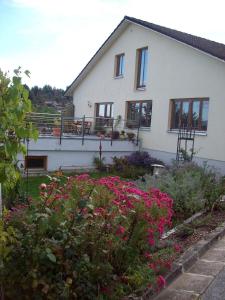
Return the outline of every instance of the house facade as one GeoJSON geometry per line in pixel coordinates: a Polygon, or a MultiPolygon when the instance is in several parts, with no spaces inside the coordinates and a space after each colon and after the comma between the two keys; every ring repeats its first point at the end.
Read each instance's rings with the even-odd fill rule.
{"type": "Polygon", "coordinates": [[[80,117],[84,115],[88,117],[96,117],[115,118],[119,116],[126,120],[124,129],[133,127],[138,122],[142,150],[148,151],[154,156],[168,163],[175,158],[177,149],[177,134],[180,126],[188,126],[195,130],[195,160],[201,163],[206,161],[225,174],[225,45],[221,44],[129,17],[125,17],[122,21],[81,72],[67,90],[66,94],[72,96],[75,108],[75,117],[80,117]]]}

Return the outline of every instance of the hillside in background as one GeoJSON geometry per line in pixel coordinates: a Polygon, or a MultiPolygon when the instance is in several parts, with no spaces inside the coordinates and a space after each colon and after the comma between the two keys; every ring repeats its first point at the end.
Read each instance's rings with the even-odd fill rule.
{"type": "Polygon", "coordinates": [[[26,88],[29,92],[29,97],[32,102],[34,111],[38,112],[42,112],[53,113],[60,111],[65,108],[66,105],[72,104],[72,97],[67,97],[63,94],[66,92],[62,89],[58,89],[49,85],[46,85],[41,88],[42,87],[35,86],[31,88],[29,88],[26,84],[25,86],[26,88]]]}

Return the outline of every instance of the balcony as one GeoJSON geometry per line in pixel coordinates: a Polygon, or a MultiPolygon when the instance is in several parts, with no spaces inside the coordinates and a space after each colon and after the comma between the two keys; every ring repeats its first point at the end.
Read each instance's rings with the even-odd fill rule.
{"type": "MultiPolygon", "coordinates": [[[[126,127],[127,120],[108,118],[93,118],[84,116],[81,118],[64,117],[60,114],[30,113],[27,117],[26,121],[32,123],[34,127],[38,129],[39,135],[37,141],[30,140],[24,141],[27,148],[27,156],[33,159],[45,156],[46,161],[45,166],[45,171],[53,171],[59,169],[65,170],[93,168],[93,161],[94,157],[99,157],[100,150],[105,163],[111,163],[114,156],[118,157],[130,154],[139,149],[139,128],[132,129],[126,127]]],[[[24,156],[21,155],[18,157],[19,165],[26,165],[24,156]]]]}
{"type": "Polygon", "coordinates": [[[139,143],[139,131],[140,127],[137,121],[125,120],[121,118],[112,118],[94,117],[96,118],[83,116],[84,117],[65,117],[61,114],[33,113],[27,114],[27,122],[31,122],[35,128],[39,130],[39,138],[46,137],[53,137],[59,140],[60,145],[64,139],[73,138],[81,140],[82,146],[85,142],[85,140],[95,139],[99,140],[99,138],[110,141],[111,145],[116,140],[125,141],[129,141],[135,143],[137,147],[139,143]]]}

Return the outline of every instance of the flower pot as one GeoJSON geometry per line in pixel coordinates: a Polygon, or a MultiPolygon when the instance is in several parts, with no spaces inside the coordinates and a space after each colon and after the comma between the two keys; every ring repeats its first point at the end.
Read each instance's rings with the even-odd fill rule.
{"type": "Polygon", "coordinates": [[[59,137],[61,133],[61,129],[59,128],[53,128],[53,136],[55,136],[59,137]]]}
{"type": "Polygon", "coordinates": [[[120,135],[119,131],[113,131],[112,134],[112,139],[115,140],[119,139],[120,135]]]}

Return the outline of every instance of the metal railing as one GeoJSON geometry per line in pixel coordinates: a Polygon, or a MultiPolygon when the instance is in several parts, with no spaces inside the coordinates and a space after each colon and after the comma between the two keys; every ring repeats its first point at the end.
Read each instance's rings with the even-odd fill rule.
{"type": "Polygon", "coordinates": [[[139,140],[140,121],[124,120],[126,119],[118,118],[90,117],[84,115],[83,117],[66,117],[59,113],[55,114],[43,113],[28,113],[26,119],[27,122],[31,122],[38,130],[40,136],[53,136],[59,139],[61,145],[63,137],[68,137],[81,138],[83,146],[85,138],[93,138],[95,137],[109,139],[112,146],[113,140],[128,140],[134,142],[138,146],[139,140]]]}

